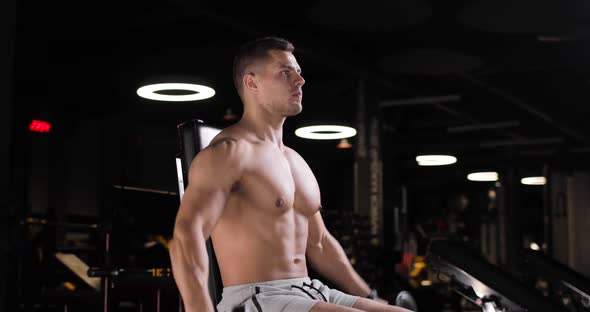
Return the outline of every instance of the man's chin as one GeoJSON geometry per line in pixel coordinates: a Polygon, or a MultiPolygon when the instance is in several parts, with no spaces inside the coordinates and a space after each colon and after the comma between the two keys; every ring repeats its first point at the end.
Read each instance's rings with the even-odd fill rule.
{"type": "Polygon", "coordinates": [[[286,117],[294,116],[302,112],[302,105],[300,104],[295,104],[285,113],[286,117]]]}

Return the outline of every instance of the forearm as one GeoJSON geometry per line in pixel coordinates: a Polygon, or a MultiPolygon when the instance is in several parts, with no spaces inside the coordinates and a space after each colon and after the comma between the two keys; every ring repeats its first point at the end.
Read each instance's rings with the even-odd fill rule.
{"type": "Polygon", "coordinates": [[[323,239],[321,246],[308,248],[308,256],[311,267],[324,277],[331,281],[341,290],[350,294],[365,297],[370,293],[371,289],[363,279],[354,269],[341,246],[331,234],[327,234],[323,239]]]}
{"type": "Polygon", "coordinates": [[[175,231],[175,235],[170,244],[170,253],[173,275],[183,300],[186,312],[207,311],[214,312],[209,294],[207,281],[208,275],[208,258],[206,248],[205,241],[202,235],[186,233],[179,231],[175,231]]]}

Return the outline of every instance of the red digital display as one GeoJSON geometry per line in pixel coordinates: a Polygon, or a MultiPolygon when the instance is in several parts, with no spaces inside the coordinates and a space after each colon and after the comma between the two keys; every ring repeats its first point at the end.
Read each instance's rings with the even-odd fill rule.
{"type": "Polygon", "coordinates": [[[47,133],[50,131],[51,125],[50,123],[44,121],[38,120],[34,120],[30,123],[29,128],[29,130],[33,132],[47,133]]]}

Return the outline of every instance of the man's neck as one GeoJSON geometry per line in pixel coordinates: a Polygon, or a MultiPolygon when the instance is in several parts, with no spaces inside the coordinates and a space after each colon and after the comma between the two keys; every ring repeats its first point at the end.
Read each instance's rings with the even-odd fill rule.
{"type": "Polygon", "coordinates": [[[246,110],[239,122],[240,126],[246,129],[255,135],[259,140],[268,142],[274,144],[281,149],[283,148],[283,125],[286,118],[282,117],[273,116],[264,112],[253,113],[246,110]]]}

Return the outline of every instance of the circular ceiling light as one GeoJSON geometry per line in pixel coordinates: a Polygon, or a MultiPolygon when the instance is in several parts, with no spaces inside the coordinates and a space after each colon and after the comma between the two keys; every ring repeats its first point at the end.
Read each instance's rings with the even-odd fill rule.
{"type": "Polygon", "coordinates": [[[525,185],[545,185],[546,183],[546,178],[542,176],[538,176],[536,177],[528,177],[521,179],[521,183],[525,185]]]}
{"type": "Polygon", "coordinates": [[[419,166],[440,166],[453,164],[457,162],[457,158],[453,156],[447,155],[422,155],[416,157],[416,160],[419,166]]]}
{"type": "Polygon", "coordinates": [[[195,101],[209,98],[215,95],[214,89],[203,85],[184,83],[160,83],[158,84],[152,84],[141,87],[137,90],[137,94],[141,97],[152,100],[180,102],[187,101],[195,101]],[[186,91],[191,92],[188,94],[173,95],[169,94],[162,94],[163,91],[186,91]]]}
{"type": "Polygon", "coordinates": [[[295,135],[302,138],[318,140],[327,140],[342,139],[352,137],[356,135],[356,130],[353,128],[345,126],[331,125],[319,125],[315,126],[311,126],[305,127],[300,128],[295,131],[295,135]]]}
{"type": "Polygon", "coordinates": [[[467,176],[467,179],[471,181],[491,182],[499,180],[498,179],[498,173],[496,172],[475,172],[477,173],[472,173],[467,176]]]}

